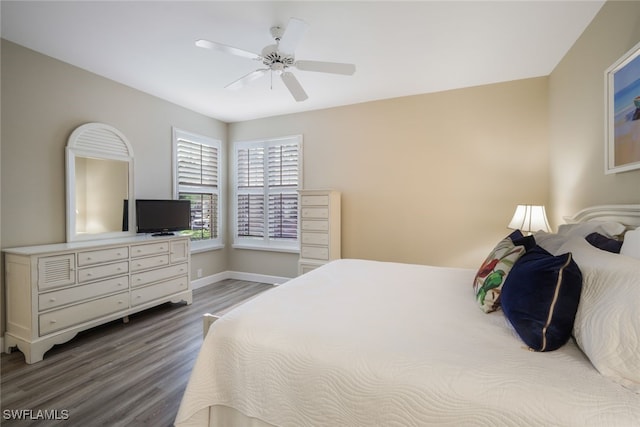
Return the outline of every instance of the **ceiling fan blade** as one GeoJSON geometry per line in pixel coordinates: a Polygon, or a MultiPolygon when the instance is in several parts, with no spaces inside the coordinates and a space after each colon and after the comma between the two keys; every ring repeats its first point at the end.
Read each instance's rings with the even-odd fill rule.
{"type": "Polygon", "coordinates": [[[219,43],[201,39],[195,42],[196,46],[203,48],[214,50],[238,56],[256,60],[262,60],[262,57],[258,54],[241,49],[219,43]]]}
{"type": "Polygon", "coordinates": [[[308,97],[308,96],[294,75],[290,72],[284,72],[280,75],[285,85],[288,89],[291,94],[297,102],[305,101],[308,97]]]}
{"type": "Polygon", "coordinates": [[[278,51],[289,54],[293,54],[300,41],[306,32],[309,26],[306,22],[296,18],[290,18],[290,19],[284,32],[278,43],[278,51]]]}
{"type": "Polygon", "coordinates": [[[304,71],[308,71],[330,73],[337,74],[350,75],[354,74],[355,70],[355,64],[327,62],[319,61],[312,61],[302,60],[300,61],[296,61],[295,64],[296,68],[304,71]]]}
{"type": "Polygon", "coordinates": [[[253,71],[242,77],[225,86],[225,88],[230,89],[239,89],[247,85],[251,82],[257,79],[265,74],[270,69],[260,69],[253,71]]]}

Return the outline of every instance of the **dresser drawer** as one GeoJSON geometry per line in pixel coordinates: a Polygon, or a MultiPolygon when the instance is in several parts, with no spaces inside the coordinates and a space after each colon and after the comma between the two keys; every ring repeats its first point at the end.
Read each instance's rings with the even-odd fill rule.
{"type": "Polygon", "coordinates": [[[134,287],[140,286],[170,277],[182,275],[187,275],[188,271],[188,264],[187,263],[171,266],[143,272],[132,274],[131,286],[134,287]]]}
{"type": "Polygon", "coordinates": [[[301,198],[301,204],[303,207],[308,206],[325,206],[329,204],[329,196],[325,195],[303,195],[301,198]]]}
{"type": "Polygon", "coordinates": [[[115,292],[127,290],[129,282],[129,276],[122,276],[105,280],[89,284],[43,294],[38,295],[39,306],[39,310],[42,311],[91,298],[104,295],[115,292]]]}
{"type": "Polygon", "coordinates": [[[134,306],[146,303],[153,300],[180,292],[188,289],[188,277],[186,276],[181,277],[159,283],[153,285],[135,289],[131,293],[131,305],[134,306]]]}
{"type": "Polygon", "coordinates": [[[318,220],[304,220],[303,218],[302,223],[302,230],[317,231],[328,231],[329,227],[329,223],[328,221],[318,220]]]}
{"type": "Polygon", "coordinates": [[[75,325],[102,317],[106,315],[129,309],[128,292],[122,293],[53,311],[39,316],[39,332],[41,336],[75,325]]]}
{"type": "Polygon", "coordinates": [[[318,207],[302,207],[302,218],[314,218],[329,219],[329,212],[328,208],[318,207]]]}
{"type": "Polygon", "coordinates": [[[169,264],[169,255],[159,255],[157,256],[151,256],[153,257],[135,259],[131,261],[131,271],[138,271],[150,268],[162,266],[169,264]]]}
{"type": "Polygon", "coordinates": [[[159,254],[164,253],[168,253],[169,247],[169,242],[160,242],[158,243],[152,243],[137,245],[133,245],[131,248],[132,251],[131,256],[136,257],[159,254]]]}
{"type": "Polygon", "coordinates": [[[96,266],[94,267],[90,267],[78,270],[78,283],[86,282],[95,280],[107,277],[112,276],[120,275],[128,272],[129,264],[127,260],[123,262],[96,266]]]}
{"type": "Polygon", "coordinates": [[[323,247],[305,246],[303,245],[301,249],[301,257],[306,258],[324,260],[329,260],[329,250],[327,247],[323,247]]]}
{"type": "Polygon", "coordinates": [[[329,242],[329,234],[325,233],[303,232],[301,238],[302,244],[319,245],[327,245],[329,242]]]}
{"type": "Polygon", "coordinates": [[[116,261],[126,259],[129,257],[128,247],[122,247],[118,248],[113,248],[100,250],[81,252],[78,253],[78,266],[85,266],[100,263],[116,261]]]}

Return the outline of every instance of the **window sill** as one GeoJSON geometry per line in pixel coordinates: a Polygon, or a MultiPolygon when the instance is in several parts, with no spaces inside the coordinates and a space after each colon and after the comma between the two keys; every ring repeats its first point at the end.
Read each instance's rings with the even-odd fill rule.
{"type": "Polygon", "coordinates": [[[191,254],[217,250],[224,249],[225,245],[221,243],[216,243],[192,241],[191,244],[191,254]]]}
{"type": "Polygon", "coordinates": [[[272,246],[260,245],[244,243],[237,243],[232,245],[232,249],[240,249],[251,250],[268,251],[275,252],[292,253],[299,254],[301,250],[297,247],[284,247],[272,246]]]}

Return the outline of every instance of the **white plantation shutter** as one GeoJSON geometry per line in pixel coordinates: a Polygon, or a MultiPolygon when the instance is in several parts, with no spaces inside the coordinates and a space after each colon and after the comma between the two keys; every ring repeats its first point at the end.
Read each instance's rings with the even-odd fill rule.
{"type": "Polygon", "coordinates": [[[174,161],[176,197],[183,200],[191,200],[191,230],[184,233],[190,235],[195,247],[208,247],[221,244],[220,227],[220,193],[221,189],[220,174],[221,142],[210,138],[174,129],[174,161]]]}
{"type": "Polygon", "coordinates": [[[218,188],[218,148],[188,141],[183,139],[178,139],[177,144],[178,180],[179,185],[186,185],[218,188]]]}
{"type": "Polygon", "coordinates": [[[287,144],[283,145],[270,146],[268,149],[268,178],[269,186],[273,188],[280,187],[298,188],[299,170],[299,152],[297,144],[287,144]]]}
{"type": "Polygon", "coordinates": [[[261,194],[238,194],[238,235],[246,237],[251,237],[264,238],[264,211],[264,196],[261,194]]]}
{"type": "Polygon", "coordinates": [[[264,147],[251,147],[253,148],[239,149],[237,153],[237,184],[239,188],[262,187],[264,186],[264,147]]]}
{"type": "Polygon", "coordinates": [[[270,194],[269,199],[268,214],[269,238],[274,239],[286,239],[297,240],[298,220],[297,216],[298,212],[298,197],[297,193],[290,193],[270,194]]]}
{"type": "Polygon", "coordinates": [[[302,140],[301,136],[296,136],[263,141],[241,142],[235,144],[236,237],[236,243],[270,247],[297,248],[298,236],[298,196],[297,191],[301,186],[301,160],[302,140]]]}
{"type": "Polygon", "coordinates": [[[268,222],[269,228],[269,238],[297,240],[298,208],[298,196],[297,192],[299,177],[299,152],[297,144],[282,144],[268,147],[268,167],[267,171],[269,187],[268,222]]]}

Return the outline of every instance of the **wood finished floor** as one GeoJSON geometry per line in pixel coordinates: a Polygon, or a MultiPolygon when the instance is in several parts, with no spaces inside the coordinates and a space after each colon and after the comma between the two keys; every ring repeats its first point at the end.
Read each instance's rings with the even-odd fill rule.
{"type": "Polygon", "coordinates": [[[55,425],[91,427],[96,426],[172,426],[181,398],[202,342],[202,314],[219,312],[272,287],[268,284],[233,280],[226,280],[216,284],[195,290],[192,305],[180,304],[166,304],[130,316],[128,325],[119,320],[82,332],[69,342],[55,346],[46,353],[43,361],[31,365],[25,364],[23,355],[18,351],[1,355],[1,385],[0,389],[2,414],[0,422],[3,426],[51,426],[55,425]],[[34,416],[38,410],[68,410],[68,421],[16,421],[4,419],[5,410],[24,410],[33,410],[34,416]]]}

